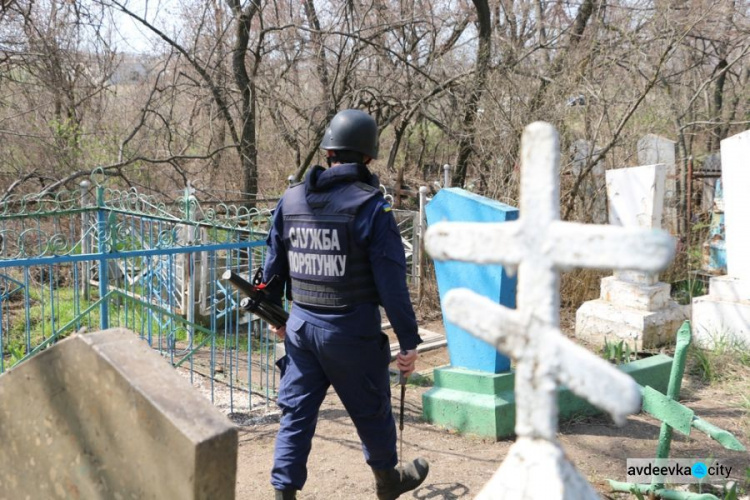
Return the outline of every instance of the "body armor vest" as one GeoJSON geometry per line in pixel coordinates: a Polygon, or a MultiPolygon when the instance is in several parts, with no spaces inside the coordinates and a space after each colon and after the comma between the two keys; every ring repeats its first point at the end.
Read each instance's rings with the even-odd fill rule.
{"type": "Polygon", "coordinates": [[[293,301],[302,305],[325,309],[343,309],[362,303],[380,303],[366,249],[357,244],[354,232],[355,217],[365,203],[380,194],[378,189],[362,182],[334,183],[329,189],[318,191],[307,190],[305,183],[290,187],[284,197],[283,208],[284,232],[283,238],[288,259],[293,301]]]}

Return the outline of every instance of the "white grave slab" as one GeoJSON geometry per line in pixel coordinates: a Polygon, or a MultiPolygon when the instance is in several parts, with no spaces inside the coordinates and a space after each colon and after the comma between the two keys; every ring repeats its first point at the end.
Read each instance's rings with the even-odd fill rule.
{"type": "Polygon", "coordinates": [[[659,164],[665,165],[666,171],[666,177],[664,199],[663,227],[675,236],[678,232],[677,203],[678,205],[677,190],[676,142],[654,134],[648,134],[639,140],[637,146],[638,163],[642,165],[659,164]]]}
{"type": "Polygon", "coordinates": [[[721,141],[722,173],[722,183],[724,203],[727,257],[727,275],[744,280],[750,280],[750,129],[727,139],[721,141]]]}
{"type": "Polygon", "coordinates": [[[719,343],[739,344],[750,350],[750,167],[750,130],[721,141],[722,185],[723,191],[727,257],[727,276],[711,278],[709,285],[709,295],[693,299],[693,314],[694,332],[696,344],[705,347],[712,347],[719,343]]]}
{"type": "Polygon", "coordinates": [[[664,193],[666,174],[666,168],[662,163],[644,166],[618,169],[606,171],[606,182],[609,205],[609,221],[611,225],[630,227],[640,227],[650,229],[660,229],[661,225],[664,201],[664,193]]]}
{"type": "Polygon", "coordinates": [[[674,256],[674,242],[666,233],[635,228],[577,224],[559,221],[559,145],[557,133],[551,125],[539,122],[527,126],[522,141],[520,220],[500,224],[484,223],[437,223],[427,231],[425,245],[435,259],[501,264],[518,272],[517,309],[510,309],[465,289],[454,289],[446,295],[445,311],[448,319],[517,360],[515,384],[517,440],[498,470],[478,495],[478,499],[515,499],[584,500],[600,497],[569,461],[556,438],[558,414],[557,389],[561,385],[608,412],[621,425],[627,416],[640,408],[640,389],[634,381],[603,360],[564,337],[559,330],[559,271],[573,267],[631,269],[653,273],[665,268],[674,256]]]}
{"type": "MultiPolygon", "coordinates": [[[[615,271],[614,276],[602,279],[600,299],[584,303],[576,313],[576,336],[597,344],[603,344],[605,340],[625,339],[639,347],[652,347],[668,343],[673,339],[679,326],[688,315],[687,310],[670,299],[670,285],[658,281],[658,275],[631,270],[615,271]]],[[[648,229],[661,229],[666,173],[666,167],[662,164],[610,170],[606,173],[610,225],[648,229]]]]}

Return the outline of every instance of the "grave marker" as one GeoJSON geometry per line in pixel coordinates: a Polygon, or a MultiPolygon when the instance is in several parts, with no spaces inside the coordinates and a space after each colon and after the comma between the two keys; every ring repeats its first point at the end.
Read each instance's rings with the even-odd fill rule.
{"type": "Polygon", "coordinates": [[[0,455],[0,491],[9,498],[45,498],[234,499],[238,441],[236,428],[163,359],[135,334],[122,328],[82,335],[73,335],[0,376],[0,441],[4,450],[0,455]]]}
{"type": "Polygon", "coordinates": [[[702,347],[712,347],[719,343],[736,344],[745,349],[750,349],[750,232],[747,227],[750,216],[750,163],[750,129],[721,141],[722,178],[721,183],[723,191],[727,275],[711,278],[709,284],[709,295],[693,298],[693,323],[696,344],[702,347]]]}
{"type": "Polygon", "coordinates": [[[637,144],[637,156],[639,165],[664,164],[666,169],[663,217],[663,227],[673,235],[678,235],[678,226],[677,207],[678,203],[677,192],[676,142],[654,134],[648,134],[640,139],[637,144]]]}
{"type": "Polygon", "coordinates": [[[434,258],[503,265],[518,270],[518,310],[511,310],[467,290],[455,290],[446,295],[446,309],[449,319],[516,359],[516,431],[518,438],[501,466],[477,498],[599,499],[598,495],[567,459],[556,437],[558,412],[557,391],[561,384],[610,413],[616,422],[623,423],[626,416],[640,409],[640,391],[636,383],[611,365],[561,336],[559,328],[559,270],[573,267],[631,269],[654,273],[666,267],[674,255],[674,243],[667,234],[639,229],[577,224],[559,221],[559,145],[557,133],[551,125],[539,122],[527,126],[522,140],[521,217],[516,221],[499,224],[463,223],[439,223],[427,230],[426,247],[434,258]]]}
{"type": "Polygon", "coordinates": [[[719,275],[723,275],[727,273],[724,206],[722,184],[721,179],[713,179],[717,182],[714,183],[715,188],[712,197],[712,208],[710,211],[711,218],[708,239],[702,244],[702,270],[708,274],[719,275]]]}
{"type": "MultiPolygon", "coordinates": [[[[442,262],[438,261],[434,263],[441,304],[449,291],[460,286],[467,287],[510,308],[515,308],[516,282],[515,277],[509,277],[501,265],[486,266],[462,262],[442,262]]],[[[430,226],[440,221],[463,222],[504,222],[518,219],[518,209],[458,188],[445,188],[440,190],[425,207],[427,221],[430,226]]],[[[449,351],[451,366],[455,368],[462,368],[492,373],[502,373],[510,370],[510,361],[492,346],[476,338],[453,323],[445,322],[445,328],[449,351]]]]}
{"type": "MultiPolygon", "coordinates": [[[[500,437],[512,432],[513,417],[511,404],[502,394],[513,389],[513,376],[510,372],[510,360],[490,345],[467,332],[454,323],[444,320],[451,366],[434,370],[434,386],[423,395],[423,413],[426,420],[432,423],[467,433],[490,437],[500,437]]],[[[464,262],[445,262],[435,261],[435,269],[442,307],[446,294],[451,290],[462,286],[467,287],[493,301],[511,308],[515,307],[515,277],[509,277],[501,265],[487,266],[464,262]]],[[[518,209],[458,188],[445,188],[440,190],[425,208],[428,223],[432,225],[440,221],[475,221],[499,223],[518,219],[518,209]]]]}
{"type": "MultiPolygon", "coordinates": [[[[625,270],[616,270],[613,276],[601,279],[601,299],[585,302],[576,313],[576,336],[598,344],[604,344],[605,340],[622,339],[636,344],[636,348],[657,346],[671,342],[677,330],[688,315],[687,310],[670,299],[670,284],[659,282],[656,274],[625,270]]],[[[659,164],[606,171],[610,224],[614,226],[649,229],[660,229],[664,196],[665,166],[659,164]]]]}

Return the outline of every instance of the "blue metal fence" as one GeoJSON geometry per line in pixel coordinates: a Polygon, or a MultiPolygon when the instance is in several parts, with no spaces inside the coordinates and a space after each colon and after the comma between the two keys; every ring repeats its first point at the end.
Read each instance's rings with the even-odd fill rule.
{"type": "Polygon", "coordinates": [[[77,331],[119,327],[129,328],[165,357],[216,404],[232,414],[266,410],[277,386],[276,342],[259,319],[238,310],[239,296],[219,278],[226,268],[248,277],[262,263],[270,211],[222,204],[204,208],[188,189],[176,203],[166,204],[132,190],[122,191],[84,182],[79,191],[7,199],[0,204],[0,373],[77,331]]]}

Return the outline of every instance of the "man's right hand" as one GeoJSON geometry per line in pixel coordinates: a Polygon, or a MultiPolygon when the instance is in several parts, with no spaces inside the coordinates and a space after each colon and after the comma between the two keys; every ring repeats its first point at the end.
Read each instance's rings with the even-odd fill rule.
{"type": "Polygon", "coordinates": [[[409,375],[415,371],[415,363],[418,357],[417,350],[413,348],[413,350],[402,351],[397,355],[396,360],[398,368],[405,378],[408,378],[409,375]]]}
{"type": "Polygon", "coordinates": [[[274,326],[269,325],[269,329],[281,340],[285,340],[285,335],[286,329],[285,325],[278,328],[272,327],[274,326]]]}

